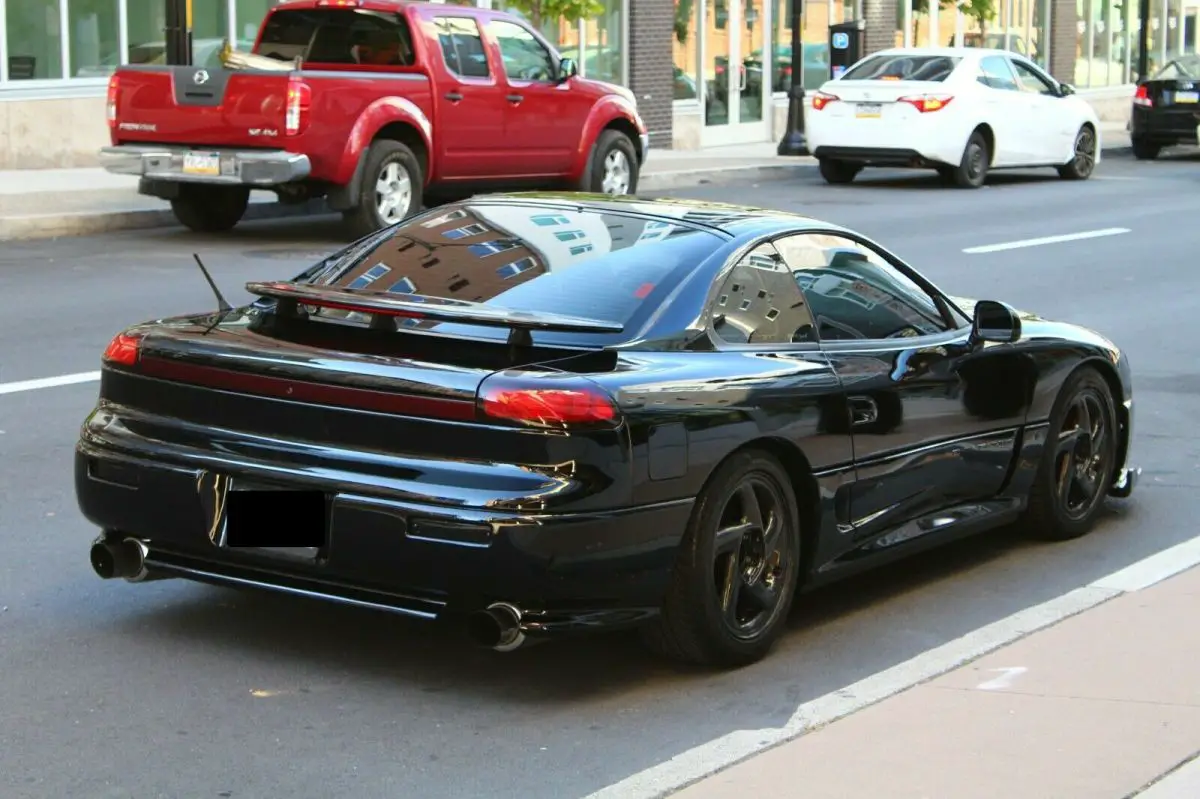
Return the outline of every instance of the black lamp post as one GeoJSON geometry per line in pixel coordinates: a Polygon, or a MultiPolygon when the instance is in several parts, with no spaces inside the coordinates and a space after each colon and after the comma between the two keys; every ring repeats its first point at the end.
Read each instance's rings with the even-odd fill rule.
{"type": "Polygon", "coordinates": [[[165,0],[166,8],[165,23],[166,63],[173,65],[191,65],[192,59],[191,4],[191,0],[165,0]]]}
{"type": "Polygon", "coordinates": [[[1140,0],[1138,7],[1138,15],[1141,22],[1138,39],[1137,73],[1139,82],[1146,80],[1149,76],[1149,63],[1150,21],[1150,0],[1140,0]]]}
{"type": "Polygon", "coordinates": [[[788,120],[785,132],[777,147],[777,153],[782,156],[801,156],[809,154],[804,129],[804,91],[803,84],[804,68],[802,34],[802,0],[791,0],[791,84],[789,88],[788,120]]]}

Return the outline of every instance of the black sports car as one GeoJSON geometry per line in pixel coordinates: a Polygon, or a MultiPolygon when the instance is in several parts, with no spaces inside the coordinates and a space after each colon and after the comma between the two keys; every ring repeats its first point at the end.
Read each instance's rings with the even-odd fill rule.
{"type": "Polygon", "coordinates": [[[521,193],[477,198],[431,210],[358,241],[289,281],[246,284],[259,299],[248,306],[140,324],[117,335],[104,354],[99,404],[83,425],[76,460],[76,490],[82,513],[103,531],[90,551],[97,574],[136,581],[165,577],[265,588],[434,619],[458,619],[477,641],[504,651],[534,637],[620,626],[639,626],[649,644],[676,658],[732,667],[764,657],[781,630],[795,593],[967,534],[1016,520],[1046,539],[1070,539],[1091,529],[1106,495],[1128,496],[1138,472],[1127,464],[1133,417],[1130,368],[1120,349],[1093,331],[1016,312],[1002,302],[954,300],[877,244],[853,231],[788,213],[686,201],[521,193]]]}
{"type": "Polygon", "coordinates": [[[1188,55],[1174,59],[1149,79],[1139,82],[1133,98],[1130,125],[1131,144],[1136,158],[1143,160],[1154,160],[1163,148],[1178,145],[1197,145],[1200,125],[1200,56],[1188,55]]]}

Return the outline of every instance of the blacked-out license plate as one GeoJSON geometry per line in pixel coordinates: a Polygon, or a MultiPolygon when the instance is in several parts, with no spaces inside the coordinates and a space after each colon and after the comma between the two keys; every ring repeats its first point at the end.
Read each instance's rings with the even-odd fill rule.
{"type": "Polygon", "coordinates": [[[226,519],[224,545],[230,549],[261,550],[266,554],[306,558],[315,558],[327,543],[326,495],[319,491],[269,490],[230,490],[226,496],[226,519]]]}

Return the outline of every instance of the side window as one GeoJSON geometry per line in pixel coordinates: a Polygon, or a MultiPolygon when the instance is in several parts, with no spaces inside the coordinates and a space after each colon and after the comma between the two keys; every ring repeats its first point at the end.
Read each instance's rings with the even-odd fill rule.
{"type": "Polygon", "coordinates": [[[1000,56],[989,56],[982,59],[980,65],[980,74],[977,79],[981,83],[993,89],[1019,91],[1016,79],[1008,60],[1000,56]]]}
{"type": "Polygon", "coordinates": [[[489,30],[496,39],[501,52],[507,77],[511,80],[552,82],[557,74],[557,63],[548,49],[523,27],[511,22],[497,20],[489,23],[489,30]]]}
{"type": "Polygon", "coordinates": [[[714,330],[721,339],[732,344],[784,344],[816,341],[813,322],[803,294],[775,248],[769,243],[760,246],[745,256],[732,270],[721,287],[712,311],[714,330]]]}
{"type": "Polygon", "coordinates": [[[486,78],[490,76],[490,72],[480,30],[477,22],[473,18],[457,17],[438,17],[435,22],[445,65],[450,72],[460,77],[471,78],[486,78]]]}
{"type": "Polygon", "coordinates": [[[1052,96],[1058,96],[1059,92],[1055,85],[1028,64],[1013,58],[1012,63],[1018,78],[1019,84],[1022,91],[1052,96]]]}
{"type": "Polygon", "coordinates": [[[790,236],[774,242],[794,279],[803,291],[821,340],[869,339],[876,340],[932,335],[949,329],[932,297],[879,254],[853,240],[840,236],[813,233],[790,236]]]}

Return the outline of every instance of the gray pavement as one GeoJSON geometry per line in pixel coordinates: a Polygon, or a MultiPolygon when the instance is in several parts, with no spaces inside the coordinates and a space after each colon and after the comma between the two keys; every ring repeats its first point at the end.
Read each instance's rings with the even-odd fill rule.
{"type": "MultiPolygon", "coordinates": [[[[804,599],[793,616],[792,629],[768,661],[732,674],[693,673],[650,660],[627,635],[536,647],[504,657],[473,649],[455,634],[372,613],[169,581],[140,586],[101,582],[87,565],[86,547],[94,532],[78,514],[72,493],[71,448],[97,388],[90,382],[0,396],[0,743],[0,797],[202,796],[391,799],[398,797],[559,799],[587,794],[732,730],[779,726],[803,702],[841,688],[1007,615],[1047,600],[1193,536],[1200,503],[1199,373],[1195,367],[1196,297],[1200,160],[1182,156],[1144,165],[1119,156],[1104,163],[1092,181],[1068,184],[1047,172],[999,176],[977,193],[944,189],[921,173],[865,173],[851,187],[825,187],[810,167],[792,179],[684,190],[675,193],[798,210],[854,227],[897,251],[952,294],[1008,300],[1018,307],[1095,326],[1128,350],[1135,370],[1138,408],[1135,456],[1147,469],[1135,500],[1114,506],[1093,536],[1055,547],[1030,543],[1009,531],[992,534],[804,599]],[[966,247],[1124,227],[1130,233],[978,255],[961,253],[966,247]]],[[[198,250],[232,302],[242,299],[245,280],[288,277],[341,243],[339,226],[325,219],[249,223],[226,237],[202,237],[171,229],[47,241],[7,242],[0,248],[0,384],[95,370],[103,344],[122,326],[144,318],[209,308],[213,301],[190,256],[198,250]]]]}

